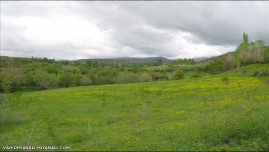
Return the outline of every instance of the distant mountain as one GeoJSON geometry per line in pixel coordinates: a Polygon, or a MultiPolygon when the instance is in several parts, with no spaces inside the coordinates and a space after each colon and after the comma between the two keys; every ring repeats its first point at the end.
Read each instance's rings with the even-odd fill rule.
{"type": "Polygon", "coordinates": [[[216,57],[217,56],[213,56],[209,57],[202,57],[194,58],[195,62],[199,62],[205,60],[216,57]]]}
{"type": "Polygon", "coordinates": [[[87,62],[85,61],[88,61],[100,63],[103,64],[101,63],[110,64],[130,64],[134,62],[124,60],[116,59],[79,59],[81,60],[76,60],[74,61],[78,61],[83,64],[87,62]]]}
{"type": "MultiPolygon", "coordinates": [[[[139,58],[131,57],[117,57],[119,58],[114,58],[96,59],[86,59],[70,60],[66,60],[71,62],[78,61],[83,64],[84,64],[89,60],[93,62],[97,62],[101,64],[103,63],[108,64],[125,64],[140,63],[144,63],[157,62],[158,60],[162,60],[164,65],[165,64],[173,63],[176,59],[170,59],[163,57],[143,57],[139,58]]],[[[213,56],[211,57],[206,57],[194,58],[195,62],[205,62],[212,59],[217,58],[213,56]]],[[[1,56],[1,59],[31,59],[33,58],[25,57],[15,57],[1,56]]],[[[56,61],[63,61],[67,59],[65,59],[56,59],[56,61]]]]}
{"type": "MultiPolygon", "coordinates": [[[[117,57],[119,58],[103,59],[81,59],[76,61],[80,61],[82,63],[86,63],[87,60],[89,60],[93,62],[104,63],[124,64],[139,63],[144,63],[157,62],[158,60],[162,60],[164,65],[165,64],[173,63],[176,60],[170,59],[169,59],[162,57],[141,57],[137,58],[133,57],[117,57]]],[[[195,62],[199,62],[212,58],[214,58],[214,56],[210,57],[204,57],[194,58],[195,62]]]]}
{"type": "Polygon", "coordinates": [[[226,60],[229,55],[235,52],[228,52],[219,56],[216,56],[209,58],[206,59],[198,62],[201,64],[207,64],[211,63],[216,60],[226,60]]]}
{"type": "Polygon", "coordinates": [[[118,58],[114,58],[114,60],[120,60],[132,62],[137,63],[144,63],[157,62],[158,60],[162,60],[164,65],[165,64],[171,63],[175,60],[171,60],[163,57],[146,57],[140,58],[124,57],[120,57],[118,58]]]}

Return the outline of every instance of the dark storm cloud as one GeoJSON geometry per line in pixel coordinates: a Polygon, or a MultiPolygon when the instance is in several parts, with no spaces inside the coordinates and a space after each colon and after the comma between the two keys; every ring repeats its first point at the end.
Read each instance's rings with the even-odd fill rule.
{"type": "Polygon", "coordinates": [[[194,57],[218,55],[233,50],[242,40],[242,33],[245,32],[249,34],[251,40],[263,39],[269,45],[269,6],[269,2],[202,2],[197,1],[193,2],[167,2],[163,1],[159,2],[145,1],[136,2],[128,1],[123,2],[115,1],[113,2],[2,2],[2,16],[5,18],[1,21],[2,31],[1,36],[2,50],[2,54],[10,55],[31,56],[50,56],[56,58],[96,58],[109,57],[132,56],[162,56],[171,58],[180,57],[194,57]]]}
{"type": "Polygon", "coordinates": [[[241,37],[243,32],[249,33],[253,40],[262,39],[269,43],[269,37],[265,35],[269,35],[269,2],[173,2],[169,3],[163,2],[137,2],[135,3],[121,3],[121,8],[129,10],[144,18],[148,23],[160,28],[186,31],[198,36],[201,40],[209,44],[213,44],[217,45],[222,44],[228,44],[235,45],[241,42],[241,37]]]}

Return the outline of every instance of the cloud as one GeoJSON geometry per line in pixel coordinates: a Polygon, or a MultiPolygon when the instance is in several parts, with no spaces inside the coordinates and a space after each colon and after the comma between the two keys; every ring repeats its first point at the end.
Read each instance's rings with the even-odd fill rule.
{"type": "Polygon", "coordinates": [[[2,2],[1,27],[1,55],[32,57],[30,56],[47,57],[61,59],[96,58],[105,58],[129,56],[136,57],[161,56],[171,58],[186,58],[220,55],[229,51],[233,51],[237,45],[241,42],[242,33],[245,32],[249,34],[251,40],[263,39],[268,45],[269,39],[269,21],[268,17],[269,11],[267,2],[169,2],[161,1],[157,2],[149,1],[134,2],[130,1],[122,2],[118,1],[112,2],[100,2],[96,1],[86,2],[63,1],[59,2],[52,1],[44,2],[19,2],[2,2]]]}

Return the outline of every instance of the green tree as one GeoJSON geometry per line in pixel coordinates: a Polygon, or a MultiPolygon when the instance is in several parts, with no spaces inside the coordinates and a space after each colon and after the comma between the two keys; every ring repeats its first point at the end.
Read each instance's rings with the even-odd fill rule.
{"type": "Polygon", "coordinates": [[[163,62],[160,58],[157,62],[157,65],[163,65],[163,62]]]}
{"type": "Polygon", "coordinates": [[[2,91],[7,92],[14,92],[18,90],[21,85],[23,78],[22,69],[20,68],[9,67],[7,68],[3,68],[1,69],[0,80],[1,84],[0,85],[2,91]]]}
{"type": "Polygon", "coordinates": [[[184,78],[184,72],[180,71],[182,70],[177,70],[173,76],[172,79],[175,80],[179,80],[184,78]]]}
{"type": "Polygon", "coordinates": [[[83,65],[79,66],[79,68],[82,74],[87,74],[89,70],[87,66],[88,65],[83,65]]]}
{"type": "Polygon", "coordinates": [[[81,72],[79,68],[77,67],[72,67],[71,70],[72,68],[72,73],[75,74],[81,74],[81,72]]]}
{"type": "Polygon", "coordinates": [[[236,64],[238,71],[240,71],[241,61],[241,60],[237,52],[235,54],[235,58],[236,64]]]}
{"type": "Polygon", "coordinates": [[[243,43],[245,44],[249,44],[249,36],[245,33],[243,33],[243,43]]]}
{"type": "Polygon", "coordinates": [[[151,76],[150,74],[149,76],[149,74],[145,72],[140,74],[140,78],[142,82],[151,82],[153,80],[151,76]]]}
{"type": "Polygon", "coordinates": [[[92,62],[89,60],[88,61],[87,59],[86,64],[90,69],[92,66],[92,62]]]}
{"type": "Polygon", "coordinates": [[[57,76],[60,70],[60,65],[56,64],[53,64],[49,65],[49,66],[47,70],[49,74],[55,74],[57,76]]]}
{"type": "Polygon", "coordinates": [[[72,86],[74,78],[73,80],[73,76],[72,73],[68,72],[63,74],[62,74],[59,80],[59,85],[61,86],[68,87],[72,86]]]}
{"type": "Polygon", "coordinates": [[[132,72],[129,72],[125,71],[127,72],[122,72],[118,73],[117,77],[116,78],[116,82],[119,83],[131,83],[140,82],[140,78],[139,75],[132,72]]]}
{"type": "Polygon", "coordinates": [[[36,70],[34,77],[34,81],[36,85],[37,86],[41,89],[49,89],[53,88],[57,86],[57,82],[58,82],[57,78],[52,75],[51,75],[45,71],[42,71],[38,70],[37,72],[36,70]]]}
{"type": "Polygon", "coordinates": [[[88,76],[83,76],[80,80],[80,85],[85,86],[87,86],[92,84],[91,78],[88,76]]]}
{"type": "Polygon", "coordinates": [[[217,74],[225,71],[225,69],[224,62],[220,60],[215,60],[212,64],[206,65],[204,69],[205,71],[210,73],[213,74],[217,74]]]}
{"type": "Polygon", "coordinates": [[[116,72],[110,69],[105,69],[101,71],[98,73],[98,80],[99,84],[110,84],[114,83],[114,77],[116,76],[116,72]]]}
{"type": "Polygon", "coordinates": [[[76,86],[80,86],[80,81],[83,77],[83,75],[81,74],[73,74],[73,81],[76,86]]]}
{"type": "Polygon", "coordinates": [[[82,64],[78,61],[74,61],[74,65],[76,66],[80,66],[82,64]]]}

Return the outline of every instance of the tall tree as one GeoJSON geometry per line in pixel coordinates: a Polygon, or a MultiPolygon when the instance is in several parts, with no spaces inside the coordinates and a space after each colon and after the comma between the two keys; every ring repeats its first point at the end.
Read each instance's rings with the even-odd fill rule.
{"type": "Polygon", "coordinates": [[[249,42],[249,36],[245,33],[243,33],[243,42],[244,44],[248,44],[249,42]]]}

